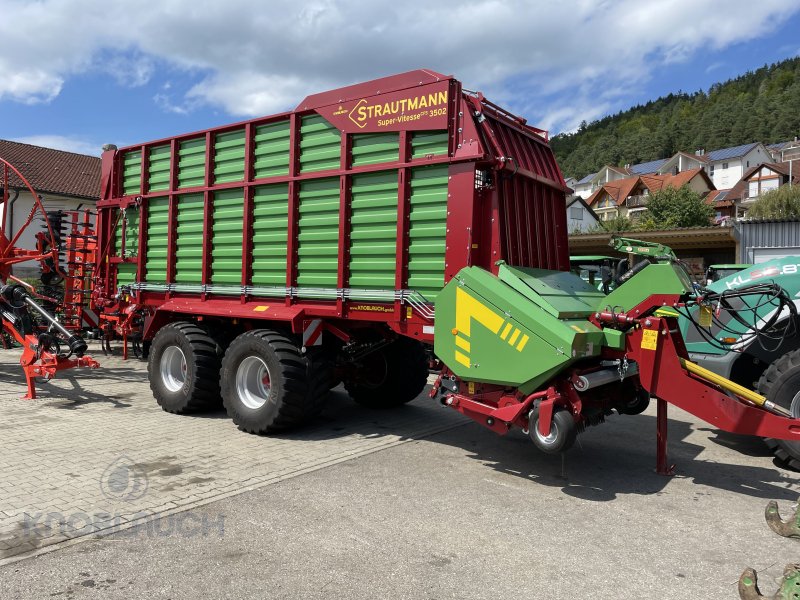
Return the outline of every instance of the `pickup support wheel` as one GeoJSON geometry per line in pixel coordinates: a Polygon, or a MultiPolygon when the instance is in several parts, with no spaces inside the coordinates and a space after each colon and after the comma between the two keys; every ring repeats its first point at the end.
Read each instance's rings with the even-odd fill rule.
{"type": "Polygon", "coordinates": [[[218,378],[220,359],[218,346],[205,330],[190,322],[177,322],[162,327],[153,338],[148,359],[148,373],[151,389],[158,403],[165,411],[179,414],[216,408],[220,405],[219,382],[218,378]]]}
{"type": "Polygon", "coordinates": [[[300,424],[309,418],[314,408],[309,398],[307,377],[308,373],[308,364],[293,341],[277,331],[262,329],[247,332],[236,337],[226,351],[222,361],[220,375],[223,403],[229,416],[240,429],[250,433],[261,434],[285,430],[300,424]]]}
{"type": "Polygon", "coordinates": [[[543,452],[550,454],[557,454],[568,450],[574,443],[577,436],[577,426],[571,413],[563,409],[555,409],[552,416],[550,433],[545,437],[538,431],[539,417],[539,407],[537,406],[531,412],[529,419],[529,434],[535,446],[543,452]]]}

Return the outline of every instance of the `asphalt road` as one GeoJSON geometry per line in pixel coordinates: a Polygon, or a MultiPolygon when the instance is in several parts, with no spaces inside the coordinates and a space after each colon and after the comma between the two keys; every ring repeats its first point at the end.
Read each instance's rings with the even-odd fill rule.
{"type": "MultiPolygon", "coordinates": [[[[762,592],[773,594],[785,563],[800,562],[800,542],[773,535],[762,517],[767,500],[776,499],[787,516],[800,491],[799,474],[776,467],[759,440],[725,435],[671,408],[670,451],[679,469],[673,479],[655,475],[655,420],[653,410],[636,417],[615,417],[579,437],[580,443],[564,457],[541,455],[521,433],[500,438],[472,423],[427,437],[408,438],[407,442],[215,502],[138,528],[83,542],[0,568],[2,598],[171,598],[461,598],[695,598],[737,598],[736,581],[746,565],[758,569],[762,592]]],[[[347,402],[341,394],[329,409],[335,411],[347,402]]],[[[432,403],[427,411],[443,410],[432,403]]]]}

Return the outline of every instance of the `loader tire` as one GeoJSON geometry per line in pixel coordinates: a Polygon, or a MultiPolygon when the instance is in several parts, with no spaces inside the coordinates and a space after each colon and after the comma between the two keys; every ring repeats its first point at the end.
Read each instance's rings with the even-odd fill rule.
{"type": "Polygon", "coordinates": [[[238,336],[227,349],[223,358],[220,375],[223,403],[229,416],[240,429],[249,433],[260,434],[282,431],[298,425],[307,420],[312,412],[307,379],[308,364],[295,343],[281,333],[271,330],[262,329],[247,332],[238,336]]]}
{"type": "MultiPolygon", "coordinates": [[[[788,353],[773,362],[762,375],[757,385],[757,391],[769,400],[786,409],[796,418],[800,418],[800,349],[788,353]]],[[[770,438],[765,438],[765,442],[777,459],[792,469],[800,471],[800,441],[781,440],[770,438]]]]}
{"type": "Polygon", "coordinates": [[[354,401],[369,408],[382,409],[396,407],[409,402],[417,397],[423,390],[427,383],[428,371],[428,360],[423,345],[418,341],[405,337],[401,337],[391,343],[370,354],[363,360],[357,379],[348,379],[344,381],[345,388],[354,401]]]}
{"type": "Polygon", "coordinates": [[[204,329],[191,322],[177,322],[162,327],[153,338],[148,357],[148,373],[151,389],[159,405],[167,412],[178,414],[208,410],[219,407],[220,403],[219,373],[220,359],[219,347],[204,329]]]}

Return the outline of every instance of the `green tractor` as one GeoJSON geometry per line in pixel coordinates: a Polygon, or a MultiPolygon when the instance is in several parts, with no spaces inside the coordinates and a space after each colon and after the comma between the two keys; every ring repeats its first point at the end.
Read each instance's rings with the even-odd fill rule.
{"type": "MultiPolygon", "coordinates": [[[[800,304],[800,256],[788,256],[756,265],[712,265],[707,271],[704,289],[721,296],[716,310],[702,310],[698,308],[680,313],[678,322],[691,360],[706,369],[757,392],[788,411],[795,417],[800,417],[800,333],[794,329],[794,317],[800,304]],[[777,304],[767,301],[754,303],[737,295],[737,290],[758,284],[775,284],[781,287],[792,300],[794,306],[784,306],[779,310],[777,304]]],[[[611,244],[618,252],[645,257],[640,263],[679,261],[668,246],[619,237],[612,239],[611,244]]],[[[778,459],[790,467],[800,470],[800,442],[765,438],[766,443],[778,459]]],[[[613,274],[628,268],[628,258],[616,258],[623,266],[619,268],[605,260],[600,268],[606,275],[606,286],[611,290],[625,283],[613,274]]],[[[572,265],[580,265],[587,261],[573,256],[572,265]]]]}

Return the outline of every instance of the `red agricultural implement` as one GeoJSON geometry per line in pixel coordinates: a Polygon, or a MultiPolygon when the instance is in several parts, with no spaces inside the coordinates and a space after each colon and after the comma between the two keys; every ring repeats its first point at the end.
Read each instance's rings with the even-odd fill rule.
{"type": "MultiPolygon", "coordinates": [[[[246,432],[267,433],[298,425],[322,410],[328,390],[342,382],[355,401],[371,407],[398,406],[416,397],[426,384],[431,346],[443,369],[431,395],[501,435],[517,426],[529,432],[535,445],[548,453],[566,450],[582,428],[600,423],[612,413],[637,414],[646,408],[652,394],[659,399],[660,472],[669,471],[666,453],[666,402],[673,403],[727,431],[800,441],[800,415],[690,363],[674,317],[656,312],[665,306],[681,310],[699,306],[739,314],[727,298],[696,288],[678,261],[643,261],[621,277],[627,283],[606,296],[569,273],[564,182],[545,133],[445,75],[419,70],[306,97],[293,111],[119,149],[104,148],[100,201],[97,206],[95,267],[91,277],[91,305],[108,335],[117,335],[147,355],[151,388],[158,403],[168,412],[183,413],[223,405],[235,423],[246,432]]],[[[787,311],[790,304],[779,289],[761,287],[737,292],[787,311]]]]}
{"type": "Polygon", "coordinates": [[[97,363],[90,357],[85,355],[87,344],[78,333],[80,326],[76,322],[85,303],[85,295],[81,292],[90,281],[86,276],[84,263],[93,250],[90,246],[93,235],[87,212],[85,222],[77,223],[78,214],[47,214],[41,199],[24,176],[12,165],[0,157],[3,228],[0,237],[0,279],[3,285],[0,289],[0,322],[4,336],[3,343],[8,346],[8,336],[23,347],[20,363],[24,372],[28,391],[25,398],[36,398],[35,377],[50,379],[60,370],[75,367],[98,367],[97,363]],[[29,283],[13,275],[13,266],[31,262],[39,263],[42,270],[42,281],[47,283],[49,289],[60,281],[68,282],[66,296],[58,299],[41,294],[29,283]],[[21,192],[30,194],[32,206],[25,220],[15,233],[6,229],[8,211],[21,192]],[[18,243],[25,231],[38,224],[37,219],[43,221],[43,230],[36,233],[36,249],[19,248],[18,243]],[[66,243],[62,244],[62,223],[65,216],[74,218],[74,225],[66,243]],[[47,308],[63,306],[66,322],[54,316],[47,308]],[[68,266],[66,271],[61,267],[62,248],[69,248],[66,255],[68,266]]]}

